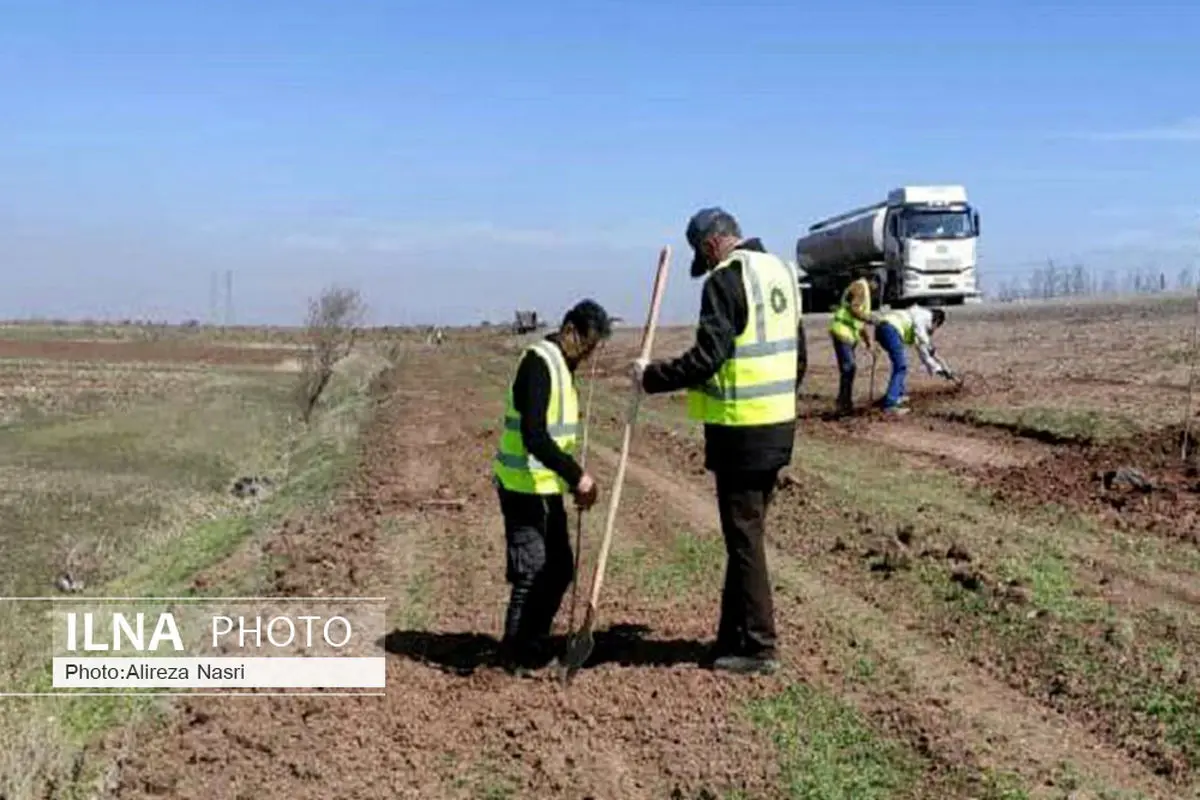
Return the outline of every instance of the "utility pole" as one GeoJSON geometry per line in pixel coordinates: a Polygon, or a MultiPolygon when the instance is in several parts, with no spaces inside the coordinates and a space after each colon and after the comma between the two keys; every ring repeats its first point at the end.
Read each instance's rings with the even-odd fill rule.
{"type": "Polygon", "coordinates": [[[210,325],[217,325],[219,321],[218,314],[218,302],[219,292],[218,273],[214,269],[210,274],[210,297],[208,321],[210,325]]]}
{"type": "Polygon", "coordinates": [[[230,327],[233,323],[233,298],[232,281],[233,275],[231,270],[227,270],[225,274],[226,292],[225,315],[225,324],[230,327]]]}

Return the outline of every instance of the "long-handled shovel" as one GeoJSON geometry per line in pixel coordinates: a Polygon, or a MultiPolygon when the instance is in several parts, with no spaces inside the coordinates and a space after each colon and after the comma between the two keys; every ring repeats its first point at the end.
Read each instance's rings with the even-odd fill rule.
{"type": "MultiPolygon", "coordinates": [[[[599,597],[608,556],[627,463],[633,426],[635,421],[641,394],[640,387],[633,387],[624,432],[622,448],[608,508],[603,538],[592,581],[589,603],[583,625],[568,643],[563,664],[563,681],[567,681],[590,657],[594,648],[593,632],[599,597]]],[[[660,253],[650,307],[642,338],[641,359],[648,359],[650,355],[670,257],[670,246],[665,246],[660,253]]]]}

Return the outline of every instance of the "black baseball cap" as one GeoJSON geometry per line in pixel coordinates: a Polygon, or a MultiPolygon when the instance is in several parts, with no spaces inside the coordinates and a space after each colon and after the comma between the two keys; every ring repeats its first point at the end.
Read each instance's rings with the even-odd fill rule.
{"type": "Polygon", "coordinates": [[[694,253],[690,273],[693,278],[704,275],[707,269],[700,251],[700,243],[717,228],[721,227],[731,231],[738,230],[737,222],[733,215],[719,207],[707,207],[696,212],[689,220],[686,232],[686,238],[694,253]]]}
{"type": "Polygon", "coordinates": [[[594,336],[598,339],[607,339],[611,336],[612,328],[612,319],[603,306],[589,298],[580,301],[565,314],[563,324],[571,323],[580,334],[585,337],[590,337],[594,336]]]}

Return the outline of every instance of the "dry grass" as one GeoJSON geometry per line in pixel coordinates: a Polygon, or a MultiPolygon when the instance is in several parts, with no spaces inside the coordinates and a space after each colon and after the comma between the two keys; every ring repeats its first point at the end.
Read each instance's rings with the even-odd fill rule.
{"type": "MultiPolygon", "coordinates": [[[[365,347],[338,364],[323,411],[308,429],[299,425],[294,402],[295,373],[285,370],[224,368],[206,365],[116,364],[18,360],[0,362],[0,544],[7,556],[0,568],[0,596],[55,595],[57,579],[64,571],[83,586],[81,595],[148,594],[187,591],[193,576],[228,556],[290,508],[327,498],[366,412],[366,387],[390,361],[377,347],[365,347]],[[229,493],[232,482],[243,475],[269,475],[280,488],[264,501],[237,499],[229,493]]],[[[83,759],[84,746],[99,732],[153,708],[155,704],[108,698],[12,698],[0,707],[0,798],[88,796],[99,776],[83,759]]],[[[0,678],[6,691],[29,691],[48,686],[49,645],[43,604],[0,602],[0,678]]]]}

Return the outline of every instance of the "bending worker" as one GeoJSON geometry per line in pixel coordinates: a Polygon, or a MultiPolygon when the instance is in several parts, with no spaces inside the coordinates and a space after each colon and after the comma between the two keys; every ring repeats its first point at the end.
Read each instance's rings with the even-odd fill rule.
{"type": "Polygon", "coordinates": [[[839,416],[847,416],[853,413],[853,387],[856,371],[855,351],[860,341],[870,349],[871,343],[868,326],[871,321],[871,286],[866,275],[860,274],[844,291],[839,305],[831,316],[829,328],[839,369],[839,387],[836,411],[839,416]]]}
{"type": "Polygon", "coordinates": [[[940,307],[931,310],[915,305],[904,309],[891,310],[876,317],[876,339],[887,353],[892,367],[887,390],[881,402],[884,412],[890,414],[907,414],[906,378],[907,374],[905,346],[915,346],[923,364],[929,373],[953,381],[955,376],[944,362],[938,359],[932,341],[933,332],[945,324],[946,314],[940,307]]]}
{"type": "Polygon", "coordinates": [[[771,672],[777,668],[777,641],[772,594],[765,553],[765,522],[778,471],[791,461],[796,419],[796,395],[807,364],[797,273],[782,260],[766,252],[759,238],[744,239],[735,218],[720,208],[707,208],[692,216],[685,234],[695,254],[690,271],[693,278],[707,275],[703,288],[695,345],[676,359],[648,364],[640,359],[634,363],[634,382],[650,395],[687,388],[689,417],[705,424],[705,468],[715,474],[717,499],[727,557],[718,633],[708,661],[713,668],[737,672],[771,672]]]}
{"type": "Polygon", "coordinates": [[[592,300],[583,300],[566,314],[558,331],[525,348],[509,391],[503,429],[493,467],[505,529],[506,547],[506,580],[512,585],[501,646],[502,665],[514,674],[544,666],[552,658],[548,645],[552,622],[574,577],[574,563],[563,496],[569,489],[580,508],[589,509],[599,496],[596,482],[575,461],[579,414],[574,374],[578,367],[611,332],[611,321],[605,310],[592,300]]]}

